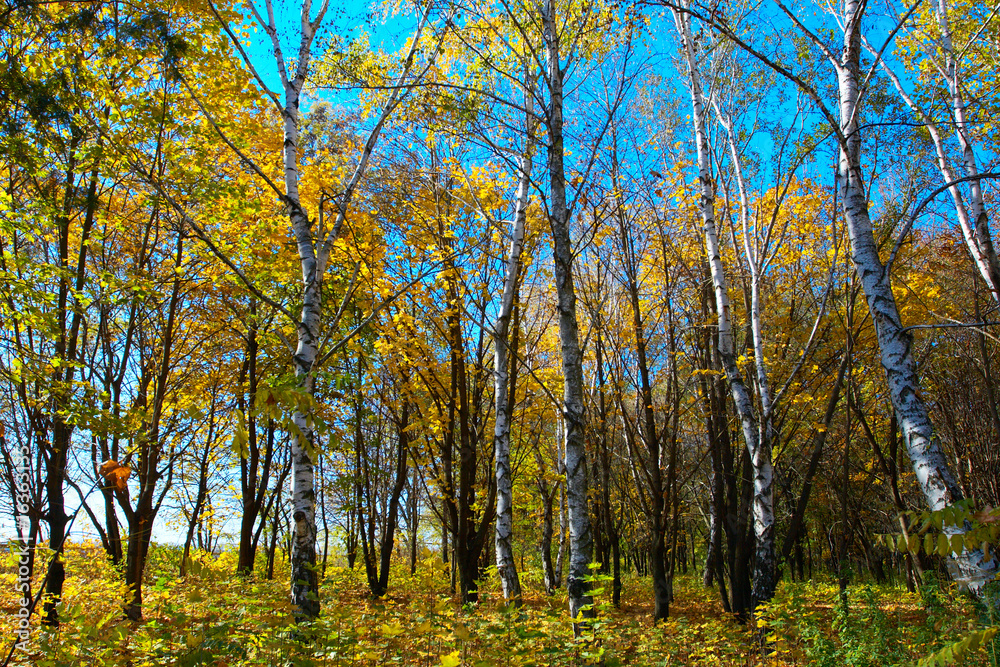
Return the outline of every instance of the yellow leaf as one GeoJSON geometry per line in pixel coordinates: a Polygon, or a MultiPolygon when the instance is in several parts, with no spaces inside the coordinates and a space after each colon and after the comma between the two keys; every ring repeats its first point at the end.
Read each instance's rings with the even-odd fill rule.
{"type": "Polygon", "coordinates": [[[380,632],[387,637],[394,637],[402,633],[403,629],[400,625],[396,624],[392,625],[384,624],[380,628],[380,632]]]}
{"type": "Polygon", "coordinates": [[[456,667],[461,664],[461,659],[459,656],[459,651],[456,650],[450,654],[441,656],[441,660],[440,665],[443,667],[456,667]]]}

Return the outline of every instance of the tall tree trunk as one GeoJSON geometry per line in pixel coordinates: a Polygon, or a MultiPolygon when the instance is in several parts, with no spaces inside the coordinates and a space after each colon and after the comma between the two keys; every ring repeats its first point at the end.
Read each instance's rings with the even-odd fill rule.
{"type": "Polygon", "coordinates": [[[672,300],[667,299],[667,325],[666,329],[669,376],[669,399],[671,422],[665,429],[669,434],[669,453],[668,474],[664,490],[666,498],[672,493],[672,501],[665,506],[664,525],[667,520],[666,512],[672,508],[673,513],[670,530],[669,568],[667,574],[667,589],[670,601],[674,601],[674,578],[678,556],[678,547],[681,503],[680,498],[679,451],[678,437],[681,408],[681,394],[676,361],[678,354],[672,300]]]}
{"type": "MultiPolygon", "coordinates": [[[[133,509],[129,506],[127,490],[118,492],[119,503],[127,513],[129,532],[126,557],[125,581],[128,592],[125,607],[126,616],[132,621],[142,620],[142,581],[155,518],[170,482],[169,477],[156,500],[156,494],[161,475],[158,468],[164,444],[160,441],[160,425],[167,396],[167,388],[172,362],[172,350],[177,321],[177,312],[181,299],[181,277],[175,270],[165,328],[162,333],[160,354],[155,378],[150,378],[141,386],[139,403],[142,408],[146,407],[145,394],[149,379],[155,382],[150,418],[145,428],[138,438],[138,495],[133,509]]],[[[183,265],[183,251],[184,233],[178,230],[174,264],[177,269],[183,265]]]]}
{"type": "MultiPolygon", "coordinates": [[[[484,511],[478,523],[476,517],[479,428],[473,421],[468,368],[462,322],[463,300],[460,284],[460,271],[449,254],[446,264],[447,335],[449,348],[450,384],[448,411],[448,431],[445,435],[443,449],[447,491],[446,505],[450,525],[453,529],[454,566],[463,603],[478,603],[479,561],[496,506],[496,490],[495,477],[491,476],[484,511]],[[451,443],[457,440],[459,462],[457,486],[451,472],[451,443]]],[[[445,203],[438,212],[438,233],[443,245],[450,248],[455,240],[446,233],[445,220],[450,214],[451,194],[446,188],[438,204],[445,203]]]]}
{"type": "MultiPolygon", "coordinates": [[[[321,286],[333,246],[343,227],[353,195],[365,172],[382,128],[390,114],[406,97],[413,84],[405,85],[432,5],[423,12],[403,63],[403,68],[382,111],[364,145],[358,162],[348,182],[337,199],[337,217],[325,239],[314,240],[312,224],[302,204],[299,189],[300,176],[298,147],[301,93],[308,75],[313,43],[328,7],[328,0],[324,0],[314,19],[310,17],[312,6],[310,0],[304,0],[302,7],[298,49],[291,78],[283,53],[281,41],[275,24],[272,0],[266,0],[267,21],[251,6],[255,18],[265,29],[272,43],[275,60],[284,91],[284,104],[271,96],[282,116],[284,141],[282,152],[285,192],[283,199],[298,252],[302,275],[302,310],[296,327],[298,338],[293,361],[299,386],[311,399],[315,390],[315,374],[322,316],[321,286]]],[[[294,432],[291,436],[292,511],[293,531],[291,537],[291,599],[298,620],[317,616],[320,609],[318,581],[316,569],[316,526],[313,452],[317,444],[310,407],[293,413],[294,432]]],[[[428,65],[432,64],[440,49],[440,42],[431,53],[428,65]]]]}
{"type": "MultiPolygon", "coordinates": [[[[595,348],[595,360],[598,389],[598,443],[600,467],[601,519],[610,546],[613,583],[612,603],[615,608],[619,608],[621,591],[620,537],[612,508],[610,491],[611,483],[611,455],[608,430],[608,417],[604,363],[603,319],[599,309],[594,309],[594,330],[596,335],[595,348]]],[[[551,504],[547,507],[551,529],[551,504]]]]}
{"type": "MultiPolygon", "coordinates": [[[[563,113],[563,73],[560,58],[560,40],[554,0],[547,0],[543,15],[544,34],[548,69],[546,73],[550,106],[545,110],[548,133],[548,161],[551,197],[549,218],[552,234],[564,384],[563,413],[565,424],[565,466],[570,535],[570,563],[567,581],[570,614],[574,619],[593,616],[587,580],[592,553],[592,541],[588,503],[588,480],[584,434],[585,422],[582,358],[580,346],[573,275],[573,251],[570,237],[564,165],[563,113]]],[[[579,634],[581,628],[579,623],[574,623],[575,632],[579,634]]]]}
{"type": "MultiPolygon", "coordinates": [[[[852,250],[852,257],[864,291],[880,348],[880,359],[886,375],[890,398],[894,408],[918,484],[930,509],[940,510],[964,499],[961,490],[948,466],[921,394],[912,352],[912,337],[902,326],[888,274],[880,259],[872,229],[861,161],[861,74],[860,70],[861,24],[864,8],[859,0],[846,0],[844,7],[845,15],[843,52],[835,63],[839,90],[839,114],[840,158],[838,172],[838,188],[844,211],[852,250]]],[[[997,558],[986,558],[980,549],[953,554],[949,562],[949,570],[954,580],[977,595],[995,575],[998,568],[997,558]]],[[[944,534],[963,534],[966,530],[963,525],[944,525],[944,534]]]]}
{"type": "Polygon", "coordinates": [[[401,414],[397,425],[396,476],[389,500],[388,514],[385,521],[381,538],[379,569],[377,581],[370,583],[371,592],[376,598],[385,594],[387,590],[391,559],[398,519],[400,499],[407,480],[407,459],[409,450],[407,429],[409,425],[409,401],[404,398],[401,414]]]}
{"type": "Polygon", "coordinates": [[[539,548],[542,566],[543,583],[546,594],[551,596],[559,585],[553,566],[552,557],[553,519],[553,505],[556,492],[558,487],[550,485],[546,479],[544,471],[546,467],[540,452],[536,446],[534,453],[538,474],[536,481],[542,506],[542,523],[539,538],[539,548]]]}
{"type": "Polygon", "coordinates": [[[689,75],[701,194],[701,211],[706,250],[716,298],[718,322],[718,348],[734,403],[741,422],[744,438],[753,468],[753,525],[756,545],[753,580],[752,607],[773,597],[775,586],[774,525],[771,453],[771,435],[768,428],[760,430],[753,409],[753,403],[736,361],[729,305],[728,290],[717,233],[714,208],[715,200],[714,180],[712,176],[707,114],[690,25],[690,15],[674,10],[674,16],[678,32],[681,37],[689,75]]]}
{"type": "Polygon", "coordinates": [[[48,504],[49,546],[55,555],[49,562],[46,584],[46,595],[43,607],[43,624],[59,625],[57,606],[61,600],[66,571],[62,559],[68,518],[65,511],[64,481],[74,426],[66,421],[64,415],[70,411],[80,329],[83,321],[83,308],[75,295],[83,291],[91,229],[96,215],[98,172],[96,164],[90,174],[85,215],[79,232],[79,243],[75,258],[70,256],[71,228],[71,214],[75,199],[77,160],[77,150],[83,138],[79,130],[72,126],[62,208],[56,219],[58,231],[58,255],[60,274],[57,299],[56,322],[58,329],[54,347],[54,358],[59,365],[53,367],[52,390],[51,440],[46,444],[43,439],[39,442],[45,463],[45,487],[48,504]]]}
{"type": "MultiPolygon", "coordinates": [[[[313,237],[312,223],[302,205],[299,189],[299,156],[298,151],[301,91],[306,79],[315,29],[306,10],[302,15],[299,58],[293,79],[288,79],[282,57],[278,64],[282,76],[285,95],[282,116],[284,133],[283,157],[285,196],[290,224],[297,248],[301,271],[302,291],[300,317],[296,327],[297,343],[293,358],[294,372],[300,388],[309,396],[313,397],[315,387],[314,366],[317,360],[322,312],[322,274],[319,269],[313,237]]],[[[312,454],[317,445],[311,414],[297,408],[291,417],[296,430],[290,436],[292,488],[292,535],[290,560],[291,572],[290,581],[291,599],[297,619],[316,617],[320,611],[319,588],[316,566],[316,535],[314,469],[312,454]]],[[[281,54],[276,35],[271,36],[276,45],[276,54],[281,54]]]]}
{"type": "Polygon", "coordinates": [[[267,548],[267,555],[265,573],[265,578],[270,581],[274,579],[274,572],[277,548],[278,540],[280,511],[281,503],[279,502],[272,510],[270,532],[270,539],[267,548]]]}
{"type": "Polygon", "coordinates": [[[63,423],[58,417],[54,422],[51,452],[47,460],[45,485],[48,503],[49,547],[56,556],[50,559],[46,581],[46,594],[44,606],[44,623],[48,625],[59,625],[57,606],[61,600],[62,590],[65,578],[65,569],[62,556],[66,534],[67,517],[65,513],[65,504],[63,488],[69,443],[71,437],[72,427],[63,423]]]}
{"type": "Polygon", "coordinates": [[[743,447],[736,450],[740,458],[731,477],[729,490],[731,502],[727,503],[728,514],[727,521],[730,581],[729,586],[731,611],[742,621],[748,620],[753,609],[751,569],[754,545],[752,528],[748,524],[753,492],[752,469],[749,452],[743,447]]]}
{"type": "Polygon", "coordinates": [[[239,397],[240,408],[247,419],[247,456],[240,459],[241,506],[237,572],[246,576],[252,574],[254,568],[257,548],[257,538],[266,520],[260,516],[268,497],[275,451],[274,443],[275,425],[272,417],[267,419],[265,443],[262,449],[258,432],[260,421],[257,411],[257,398],[259,384],[258,361],[259,354],[257,312],[257,301],[250,301],[250,321],[247,332],[246,356],[241,375],[245,374],[248,385],[246,393],[241,390],[239,397]]]}
{"type": "Polygon", "coordinates": [[[497,511],[495,537],[496,565],[505,600],[519,607],[521,603],[521,587],[516,569],[511,540],[513,531],[512,486],[510,459],[510,422],[513,414],[516,385],[516,357],[510,358],[510,322],[517,298],[532,166],[534,115],[531,110],[533,95],[530,73],[526,72],[525,101],[529,108],[525,131],[524,147],[519,166],[519,182],[517,191],[511,242],[508,256],[500,309],[494,328],[494,384],[495,418],[494,441],[495,471],[497,490],[497,511]]]}
{"type": "Polygon", "coordinates": [[[838,562],[838,574],[839,592],[842,603],[846,606],[847,602],[847,587],[849,582],[847,554],[848,534],[850,523],[850,518],[848,509],[850,445],[852,432],[851,398],[853,329],[853,309],[849,307],[847,313],[848,332],[847,333],[848,381],[845,393],[848,397],[845,413],[845,424],[844,451],[842,461],[842,475],[840,484],[841,520],[837,558],[838,562]]]}
{"type": "Polygon", "coordinates": [[[319,499],[319,503],[321,514],[321,518],[323,529],[323,553],[321,567],[322,576],[325,578],[327,570],[329,551],[330,533],[326,507],[327,503],[326,494],[327,484],[325,483],[324,466],[324,457],[320,453],[319,462],[320,492],[319,499]]]}
{"type": "Polygon", "coordinates": [[[192,541],[196,527],[201,519],[208,493],[208,483],[209,479],[208,468],[209,455],[214,439],[216,404],[216,391],[213,389],[209,418],[208,432],[202,454],[198,462],[199,468],[198,487],[194,505],[189,521],[180,566],[180,577],[186,576],[192,541]]]}
{"type": "MultiPolygon", "coordinates": [[[[619,199],[616,203],[618,227],[626,281],[625,285],[632,311],[632,332],[636,342],[636,348],[641,406],[641,413],[635,417],[641,421],[641,429],[637,427],[646,446],[645,459],[645,476],[649,489],[648,525],[651,539],[650,557],[654,604],[653,623],[668,618],[671,597],[666,568],[666,540],[668,506],[665,501],[669,493],[662,480],[660,434],[657,433],[652,391],[646,349],[646,339],[639,299],[638,273],[639,269],[633,241],[628,234],[624,205],[619,199]]],[[[617,193],[617,172],[612,170],[612,183],[617,193]]]]}
{"type": "Polygon", "coordinates": [[[418,556],[418,533],[420,520],[419,507],[419,481],[418,477],[419,473],[416,462],[414,462],[413,470],[407,499],[409,518],[408,533],[409,531],[409,555],[410,575],[415,575],[418,556]]]}
{"type": "Polygon", "coordinates": [[[554,575],[555,588],[563,586],[564,561],[567,549],[568,517],[565,468],[565,459],[563,443],[564,435],[563,420],[558,418],[556,422],[555,435],[557,455],[557,469],[561,479],[557,482],[559,507],[559,528],[558,545],[554,575]]]}
{"type": "MultiPolygon", "coordinates": [[[[717,400],[720,394],[724,397],[724,393],[715,387],[721,380],[710,380],[707,372],[715,371],[711,327],[704,326],[698,339],[700,343],[698,388],[703,405],[704,421],[708,442],[711,467],[711,489],[709,515],[709,536],[703,580],[704,586],[711,586],[713,576],[717,580],[724,610],[731,613],[729,596],[724,575],[725,563],[721,539],[726,532],[726,482],[725,463],[730,446],[728,436],[728,421],[725,402],[717,400]]],[[[703,320],[708,323],[714,313],[712,306],[712,291],[708,281],[703,281],[701,292],[701,308],[703,320]]],[[[708,276],[708,270],[705,266],[704,273],[708,276]]]]}

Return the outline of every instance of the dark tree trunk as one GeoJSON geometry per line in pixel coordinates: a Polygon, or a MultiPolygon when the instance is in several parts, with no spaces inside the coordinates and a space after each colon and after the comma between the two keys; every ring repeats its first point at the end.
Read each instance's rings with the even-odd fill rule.
{"type": "Polygon", "coordinates": [[[213,389],[209,418],[208,432],[199,462],[199,470],[198,487],[195,501],[189,521],[180,567],[180,577],[186,576],[192,541],[196,526],[200,523],[208,494],[208,460],[214,438],[216,403],[216,393],[213,389]]]}
{"type": "Polygon", "coordinates": [[[409,508],[409,556],[410,572],[411,576],[415,574],[418,554],[419,507],[419,488],[418,469],[414,466],[407,500],[409,508]]]}
{"type": "Polygon", "coordinates": [[[70,215],[75,203],[77,159],[77,149],[83,138],[79,130],[72,126],[68,151],[69,157],[61,213],[57,215],[59,268],[62,272],[59,279],[56,320],[58,332],[54,348],[54,357],[60,364],[55,368],[51,392],[54,409],[51,419],[52,433],[50,442],[39,441],[45,464],[45,489],[48,503],[49,545],[55,556],[49,563],[42,623],[54,626],[59,624],[57,607],[61,599],[65,575],[65,568],[61,556],[63,552],[68,518],[65,512],[64,482],[73,430],[73,426],[65,421],[63,415],[70,411],[71,389],[74,379],[78,342],[83,316],[83,311],[73,295],[83,290],[90,235],[97,207],[98,170],[95,164],[90,175],[85,216],[79,233],[80,239],[76,257],[70,258],[71,224],[70,215]]]}
{"type": "Polygon", "coordinates": [[[67,516],[65,512],[65,505],[63,485],[71,432],[71,427],[58,420],[54,423],[52,446],[46,469],[46,490],[48,505],[47,521],[49,525],[49,546],[56,556],[50,559],[47,573],[45,602],[43,608],[43,622],[48,625],[59,625],[57,607],[61,600],[63,586],[65,578],[65,569],[61,555],[63,551],[66,534],[67,516]]]}
{"type": "Polygon", "coordinates": [[[730,557],[730,609],[743,622],[749,619],[752,606],[751,570],[754,547],[754,537],[748,523],[752,493],[752,471],[747,448],[741,448],[740,465],[730,477],[730,497],[735,498],[737,502],[727,503],[730,510],[727,520],[729,527],[727,538],[730,557]]]}
{"type": "MultiPolygon", "coordinates": [[[[553,509],[555,489],[550,487],[543,477],[539,477],[537,481],[543,512],[539,546],[541,558],[545,591],[547,595],[553,595],[558,585],[553,567],[552,554],[552,540],[554,531],[553,522],[553,509]]],[[[536,450],[536,461],[538,462],[539,470],[543,469],[540,455],[536,450]]]]}
{"type": "Polygon", "coordinates": [[[381,540],[379,569],[377,573],[377,579],[373,581],[369,572],[369,586],[373,596],[380,597],[385,594],[388,588],[388,579],[392,552],[401,496],[407,480],[408,435],[406,431],[409,425],[409,402],[404,400],[397,426],[398,437],[396,453],[396,477],[389,501],[389,510],[386,519],[381,540]]]}

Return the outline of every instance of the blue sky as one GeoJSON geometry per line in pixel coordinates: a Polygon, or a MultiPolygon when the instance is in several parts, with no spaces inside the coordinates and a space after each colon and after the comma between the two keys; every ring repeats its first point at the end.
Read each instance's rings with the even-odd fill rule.
{"type": "MultiPolygon", "coordinates": [[[[325,50],[329,44],[344,44],[363,38],[374,48],[395,50],[412,34],[417,18],[413,10],[389,10],[384,5],[363,0],[346,0],[342,2],[332,2],[326,14],[313,49],[314,58],[325,50]]],[[[275,17],[286,62],[296,55],[300,36],[300,23],[301,3],[293,0],[277,0],[274,5],[275,17]]],[[[258,29],[256,33],[251,33],[250,43],[245,48],[255,68],[271,89],[280,93],[281,85],[270,39],[263,30],[258,29]]],[[[266,7],[263,0],[257,0],[256,4],[262,17],[266,17],[266,7]]],[[[320,4],[320,0],[313,0],[313,18],[320,4]]],[[[253,15],[247,11],[246,16],[248,21],[253,21],[253,15]]]]}

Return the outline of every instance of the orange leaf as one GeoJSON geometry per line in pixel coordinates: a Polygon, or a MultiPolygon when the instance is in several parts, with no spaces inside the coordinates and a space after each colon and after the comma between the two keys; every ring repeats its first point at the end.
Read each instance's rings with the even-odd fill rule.
{"type": "Polygon", "coordinates": [[[114,478],[114,485],[117,490],[124,493],[127,489],[127,481],[131,472],[129,468],[123,466],[114,470],[112,474],[114,478]]]}
{"type": "Polygon", "coordinates": [[[107,479],[111,472],[117,468],[121,467],[121,464],[114,460],[110,459],[102,463],[99,469],[101,476],[107,479]]]}
{"type": "Polygon", "coordinates": [[[1000,513],[992,508],[988,506],[974,515],[975,520],[980,523],[991,523],[1000,522],[1000,513]]]}
{"type": "Polygon", "coordinates": [[[106,460],[100,467],[99,471],[109,487],[112,486],[121,493],[127,491],[127,481],[131,473],[130,469],[113,460],[106,460]]]}

